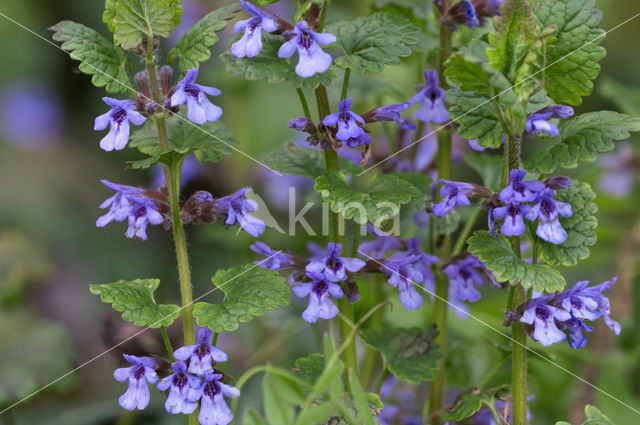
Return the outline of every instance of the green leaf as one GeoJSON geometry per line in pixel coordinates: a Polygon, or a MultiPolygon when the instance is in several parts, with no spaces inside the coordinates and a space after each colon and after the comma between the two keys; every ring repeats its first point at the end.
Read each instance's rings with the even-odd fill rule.
{"type": "Polygon", "coordinates": [[[422,195],[420,190],[407,181],[393,175],[376,175],[372,181],[368,192],[352,191],[344,175],[339,172],[328,171],[316,179],[315,190],[321,193],[323,200],[330,203],[332,211],[340,214],[347,219],[353,219],[359,224],[370,222],[378,227],[387,219],[391,218],[399,212],[400,206],[422,195]]]}
{"type": "Polygon", "coordinates": [[[50,28],[54,33],[52,37],[55,41],[62,42],[61,48],[69,53],[72,59],[80,61],[79,67],[80,71],[88,75],[92,75],[91,83],[97,87],[104,87],[107,93],[128,92],[130,85],[125,68],[128,61],[126,53],[96,32],[96,31],[81,24],[70,21],[62,21],[50,28]]]}
{"type": "Polygon", "coordinates": [[[501,7],[501,13],[493,19],[495,31],[487,35],[490,46],[486,51],[486,55],[491,65],[506,76],[514,84],[518,75],[525,64],[538,37],[539,30],[529,4],[526,0],[506,0],[501,7]]]}
{"type": "Polygon", "coordinates": [[[115,0],[105,0],[105,9],[102,16],[102,20],[108,27],[109,31],[113,32],[115,27],[115,0]]]}
{"type": "Polygon", "coordinates": [[[326,31],[337,36],[337,45],[345,52],[344,56],[336,58],[334,62],[338,67],[351,69],[353,72],[361,74],[367,71],[379,72],[383,70],[385,65],[400,65],[400,57],[405,57],[411,55],[411,46],[418,42],[420,29],[409,20],[401,15],[383,12],[379,12],[372,15],[359,18],[353,21],[340,22],[327,26],[326,31]]]}
{"type": "MultiPolygon", "coordinates": [[[[74,367],[71,350],[73,346],[65,329],[56,323],[35,318],[32,312],[24,310],[9,311],[4,309],[0,322],[0,339],[2,343],[2,362],[0,362],[0,373],[3,378],[0,382],[0,404],[5,407],[11,403],[31,395],[42,386],[49,385],[74,367]]],[[[57,383],[47,390],[49,392],[66,390],[69,386],[70,382],[66,379],[57,383]]]]}
{"type": "Polygon", "coordinates": [[[300,414],[295,424],[302,425],[312,425],[325,424],[334,416],[336,412],[336,408],[333,402],[329,401],[325,401],[313,406],[300,414]]]}
{"type": "Polygon", "coordinates": [[[155,300],[153,295],[160,283],[159,279],[138,279],[130,281],[121,280],[115,283],[101,284],[92,284],[89,289],[92,294],[99,295],[102,302],[110,304],[116,311],[121,312],[124,320],[132,323],[137,326],[148,326],[152,328],[166,327],[172,324],[178,317],[180,313],[180,307],[172,304],[156,304],[155,300]]]}
{"type": "Polygon", "coordinates": [[[180,0],[115,0],[115,14],[112,22],[115,42],[126,50],[135,49],[141,45],[144,37],[150,41],[155,37],[168,37],[172,31],[180,22],[182,11],[180,0]]]}
{"type": "Polygon", "coordinates": [[[289,295],[290,289],[283,277],[276,272],[268,269],[261,268],[253,264],[248,264],[244,266],[238,266],[225,270],[218,270],[212,279],[215,286],[225,293],[224,302],[215,305],[204,302],[196,303],[194,307],[194,315],[198,324],[209,328],[214,332],[229,331],[235,331],[241,322],[247,322],[262,315],[268,310],[273,310],[289,304],[289,295]]]}
{"type": "MultiPolygon", "coordinates": [[[[264,158],[264,162],[271,168],[284,174],[290,174],[314,179],[323,174],[326,169],[324,155],[323,151],[296,146],[290,143],[287,143],[276,150],[270,153],[264,158]]],[[[355,175],[361,172],[363,168],[342,157],[338,157],[338,162],[340,169],[344,174],[355,175]]]]}
{"type": "Polygon", "coordinates": [[[173,63],[176,58],[180,57],[179,67],[182,73],[184,73],[199,66],[199,64],[208,60],[211,54],[209,49],[217,43],[219,38],[216,32],[222,31],[241,9],[239,3],[235,2],[213,11],[206,15],[185,33],[178,43],[169,51],[168,56],[169,63],[173,63]]]}
{"type": "Polygon", "coordinates": [[[463,158],[466,164],[478,173],[481,177],[484,186],[495,191],[500,190],[500,182],[502,170],[502,160],[501,156],[478,152],[465,154],[463,158]]]}
{"type": "MultiPolygon", "coordinates": [[[[130,146],[136,148],[141,152],[150,156],[155,157],[159,160],[161,155],[166,155],[168,151],[184,155],[194,153],[200,162],[218,162],[224,156],[233,154],[233,145],[237,144],[233,136],[233,132],[227,125],[220,121],[208,122],[203,125],[197,125],[180,116],[171,116],[167,121],[167,126],[169,146],[166,151],[161,150],[156,124],[150,119],[144,126],[133,133],[130,139],[130,146]]],[[[139,168],[147,164],[138,161],[135,163],[139,168]]]]}
{"type": "Polygon", "coordinates": [[[278,2],[280,0],[255,0],[252,2],[259,6],[263,6],[269,4],[278,2]]]}
{"type": "Polygon", "coordinates": [[[432,380],[438,367],[438,360],[442,358],[442,354],[438,345],[432,341],[438,333],[434,328],[424,331],[417,328],[381,328],[362,331],[359,336],[370,346],[380,352],[390,372],[399,380],[417,385],[423,382],[432,380]]]}
{"type": "Polygon", "coordinates": [[[611,78],[607,78],[603,77],[598,87],[600,94],[614,104],[624,113],[634,116],[640,116],[640,88],[633,86],[623,84],[611,78]]]}
{"type": "MultiPolygon", "coordinates": [[[[279,386],[284,380],[279,378],[275,375],[268,373],[263,376],[263,403],[266,420],[270,424],[292,424],[295,415],[294,400],[289,400],[283,393],[283,388],[279,386]]],[[[305,399],[302,395],[302,400],[297,400],[301,403],[305,399]]]]}
{"type": "MultiPolygon", "coordinates": [[[[256,57],[250,58],[244,57],[239,59],[228,50],[219,56],[226,64],[226,70],[233,74],[242,75],[248,80],[265,80],[273,85],[284,81],[288,81],[296,88],[304,86],[314,88],[321,84],[328,86],[335,77],[336,79],[336,73],[333,67],[321,74],[316,74],[308,78],[302,78],[295,73],[295,67],[290,60],[278,57],[278,51],[281,44],[281,37],[268,35],[264,35],[263,46],[260,52],[256,57]]],[[[236,39],[230,41],[231,45],[236,39]]]]}
{"type": "Polygon", "coordinates": [[[547,265],[539,264],[529,264],[514,253],[508,239],[502,235],[494,237],[487,231],[476,231],[468,241],[468,251],[485,263],[488,269],[492,271],[497,282],[508,282],[513,285],[520,283],[525,288],[532,288],[536,291],[545,291],[550,293],[562,290],[566,284],[564,277],[555,269],[547,265]]]}
{"type": "MultiPolygon", "coordinates": [[[[585,405],[585,416],[586,418],[582,425],[615,425],[612,421],[598,409],[594,406],[590,405],[585,405]]],[[[571,425],[569,422],[561,421],[556,423],[556,425],[571,425]]]]}
{"type": "Polygon", "coordinates": [[[598,226],[595,214],[598,208],[593,201],[596,195],[589,184],[573,180],[572,186],[564,190],[558,191],[555,200],[571,204],[573,215],[567,218],[559,216],[559,221],[567,233],[567,240],[561,244],[557,245],[540,240],[540,259],[553,266],[573,266],[577,264],[577,260],[587,258],[590,254],[589,247],[595,244],[598,239],[594,229],[598,226]]]}
{"type": "Polygon", "coordinates": [[[260,414],[253,409],[249,409],[243,414],[242,419],[242,425],[267,425],[266,423],[260,415],[260,414]]]}
{"type": "Polygon", "coordinates": [[[443,418],[445,421],[458,422],[470,417],[478,411],[485,405],[489,407],[494,405],[494,400],[497,393],[505,391],[504,387],[486,390],[482,391],[475,388],[466,393],[459,395],[456,400],[447,410],[443,418]]]}
{"type": "Polygon", "coordinates": [[[324,355],[317,353],[315,353],[305,357],[300,358],[295,361],[295,369],[292,370],[298,377],[309,384],[309,386],[313,386],[323,372],[326,363],[324,355]]]}
{"type": "Polygon", "coordinates": [[[356,371],[349,369],[349,378],[351,385],[351,390],[356,411],[359,420],[358,424],[369,425],[378,425],[378,422],[374,418],[370,409],[367,395],[363,389],[361,384],[356,374],[356,371]]]}
{"type": "Polygon", "coordinates": [[[582,114],[564,121],[559,126],[560,134],[557,138],[560,142],[536,153],[529,157],[525,163],[525,168],[530,171],[538,171],[544,173],[552,173],[559,166],[566,168],[575,168],[579,161],[594,161],[599,153],[603,153],[613,150],[615,146],[614,141],[627,139],[632,131],[640,131],[640,118],[636,118],[610,111],[602,111],[582,114]]]}
{"type": "Polygon", "coordinates": [[[558,104],[580,105],[582,101],[581,97],[591,94],[593,87],[592,81],[598,76],[600,69],[598,63],[606,54],[605,49],[597,45],[604,39],[605,33],[602,29],[596,29],[602,19],[602,13],[595,8],[596,0],[556,0],[540,2],[533,7],[539,26],[543,28],[550,26],[555,26],[556,42],[546,45],[546,53],[543,63],[549,65],[540,76],[550,97],[558,104]]]}

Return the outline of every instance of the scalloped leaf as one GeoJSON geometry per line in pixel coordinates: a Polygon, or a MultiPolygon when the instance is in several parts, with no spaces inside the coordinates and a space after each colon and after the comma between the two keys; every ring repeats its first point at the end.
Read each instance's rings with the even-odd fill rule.
{"type": "Polygon", "coordinates": [[[553,146],[537,152],[530,156],[525,163],[525,168],[530,171],[538,171],[544,173],[553,173],[558,166],[566,168],[575,168],[579,161],[594,161],[599,153],[609,152],[615,148],[614,141],[624,140],[630,137],[630,132],[640,131],[640,118],[637,118],[611,111],[599,111],[580,115],[561,122],[559,127],[560,131],[559,142],[553,146]]]}
{"type": "Polygon", "coordinates": [[[380,227],[381,222],[396,215],[399,211],[401,206],[421,196],[421,191],[408,181],[391,174],[385,175],[376,175],[372,181],[368,192],[352,191],[346,178],[341,172],[327,171],[316,179],[315,190],[321,193],[323,200],[330,203],[332,211],[340,214],[346,219],[352,219],[360,225],[369,222],[380,227]]]}
{"type": "Polygon", "coordinates": [[[602,21],[602,12],[595,8],[596,4],[595,0],[554,0],[537,3],[533,8],[540,28],[545,28],[551,25],[555,26],[556,41],[549,43],[545,49],[546,53],[543,63],[549,65],[541,74],[544,85],[550,97],[558,104],[580,105],[582,101],[581,97],[591,94],[593,87],[593,80],[599,75],[600,67],[598,63],[606,54],[605,49],[597,44],[604,40],[605,32],[597,27],[602,21]]]}
{"type": "Polygon", "coordinates": [[[520,283],[525,289],[532,288],[536,291],[545,291],[550,293],[562,290],[567,285],[564,277],[555,269],[547,265],[539,264],[529,264],[514,253],[508,239],[502,235],[494,237],[487,231],[476,231],[468,241],[468,251],[485,263],[488,269],[492,271],[497,282],[508,282],[513,285],[520,283]]]}
{"type": "Polygon", "coordinates": [[[107,25],[113,28],[114,41],[126,50],[137,48],[141,45],[144,38],[151,40],[155,37],[168,37],[172,31],[180,22],[182,14],[181,0],[115,0],[115,7],[107,8],[102,19],[107,21],[107,25]],[[113,18],[109,23],[109,16],[113,12],[113,18]]]}
{"type": "Polygon", "coordinates": [[[557,245],[540,240],[540,257],[542,261],[555,266],[575,266],[578,260],[587,258],[590,254],[589,247],[595,244],[597,240],[597,236],[595,232],[598,223],[595,214],[599,208],[593,201],[596,195],[589,184],[583,182],[573,181],[573,185],[565,190],[558,191],[554,199],[571,204],[573,215],[567,218],[559,216],[559,221],[567,233],[567,240],[561,244],[557,245]]]}
{"type": "MultiPolygon", "coordinates": [[[[264,162],[271,168],[284,174],[290,174],[314,179],[323,174],[326,170],[324,155],[323,151],[298,146],[288,143],[271,152],[264,157],[264,162]]],[[[340,171],[348,175],[356,175],[364,169],[339,155],[338,160],[340,171]]]]}
{"type": "Polygon", "coordinates": [[[199,162],[216,162],[221,161],[223,157],[233,153],[233,146],[237,143],[233,137],[233,131],[224,123],[220,121],[206,123],[202,125],[198,125],[184,119],[174,116],[167,119],[167,129],[169,141],[169,146],[166,151],[161,149],[158,137],[157,128],[154,121],[150,120],[132,134],[129,142],[130,146],[151,157],[151,159],[136,161],[129,163],[130,168],[146,168],[161,160],[163,155],[173,152],[186,156],[194,152],[199,162]]]}
{"type": "Polygon", "coordinates": [[[495,191],[500,191],[500,182],[502,170],[502,158],[498,155],[493,155],[487,152],[474,152],[465,154],[463,157],[465,163],[479,174],[482,180],[484,186],[495,191]]]}
{"type": "Polygon", "coordinates": [[[55,32],[52,37],[55,41],[62,42],[61,48],[69,53],[72,59],[80,61],[79,68],[84,74],[92,75],[91,82],[97,87],[104,87],[108,93],[128,92],[130,85],[125,68],[128,62],[126,52],[113,44],[94,30],[81,24],[70,21],[62,21],[48,29],[55,32]]]}
{"type": "Polygon", "coordinates": [[[338,22],[327,26],[326,31],[333,34],[337,37],[337,45],[344,51],[345,55],[335,59],[335,65],[342,68],[350,68],[353,72],[361,74],[367,71],[379,72],[383,70],[386,65],[400,65],[400,57],[410,56],[412,49],[410,48],[418,42],[420,29],[408,19],[398,14],[379,12],[368,16],[359,18],[353,21],[338,22]]]}
{"type": "Polygon", "coordinates": [[[433,342],[438,332],[433,327],[425,331],[417,328],[380,328],[361,331],[360,336],[365,343],[380,352],[390,372],[399,380],[417,385],[425,381],[431,381],[434,377],[434,373],[438,368],[438,361],[443,357],[439,346],[433,342]]]}
{"type": "Polygon", "coordinates": [[[92,294],[99,295],[102,302],[109,304],[117,311],[122,313],[122,318],[126,321],[130,322],[137,326],[148,326],[152,328],[166,327],[171,325],[178,317],[180,313],[180,306],[171,304],[156,304],[155,300],[153,295],[160,283],[160,279],[137,279],[130,281],[121,280],[113,283],[103,284],[92,284],[89,289],[92,294]]]}
{"type": "Polygon", "coordinates": [[[179,68],[183,74],[190,70],[199,66],[199,64],[208,60],[211,54],[209,49],[217,43],[219,38],[216,33],[226,28],[229,23],[242,8],[237,1],[228,5],[215,10],[206,15],[185,33],[178,43],[168,52],[168,60],[172,65],[176,58],[179,58],[179,68]]]}
{"type": "MultiPolygon", "coordinates": [[[[586,405],[584,411],[585,409],[585,420],[582,425],[614,425],[614,423],[596,407],[591,405],[586,405]]],[[[567,422],[561,421],[556,423],[556,425],[572,425],[567,422]]]]}
{"type": "MultiPolygon", "coordinates": [[[[287,81],[297,88],[304,86],[314,88],[321,84],[328,86],[337,75],[333,67],[321,74],[316,74],[308,78],[302,78],[295,73],[295,67],[290,60],[278,57],[278,50],[281,44],[281,37],[274,36],[268,34],[264,35],[263,46],[259,54],[252,58],[238,58],[229,51],[223,53],[219,56],[226,64],[226,70],[233,74],[242,75],[248,80],[265,80],[273,85],[283,81],[287,81]]],[[[238,37],[230,41],[230,45],[238,39],[238,37]]]]}
{"type": "Polygon", "coordinates": [[[469,392],[459,395],[453,404],[446,409],[446,412],[443,417],[444,420],[456,423],[470,417],[485,406],[494,406],[494,401],[498,393],[506,392],[506,387],[499,387],[486,390],[480,390],[476,388],[471,389],[469,392]]]}
{"type": "Polygon", "coordinates": [[[257,317],[264,315],[267,310],[273,310],[288,305],[290,288],[285,279],[277,272],[259,267],[253,264],[247,264],[216,272],[212,279],[213,284],[225,294],[224,302],[217,304],[211,304],[204,302],[199,302],[194,305],[194,316],[199,326],[205,326],[215,332],[235,331],[241,322],[247,322],[257,317]]]}

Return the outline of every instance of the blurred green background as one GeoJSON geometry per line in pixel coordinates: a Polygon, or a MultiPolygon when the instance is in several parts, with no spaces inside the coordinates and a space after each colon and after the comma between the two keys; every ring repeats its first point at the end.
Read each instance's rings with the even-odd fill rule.
{"type": "MultiPolygon", "coordinates": [[[[149,172],[125,170],[124,161],[141,157],[133,150],[105,153],[97,145],[103,134],[93,131],[93,119],[106,110],[103,90],[92,86],[68,55],[47,42],[52,34],[46,29],[64,18],[80,22],[110,36],[101,21],[103,2],[74,0],[2,0],[0,12],[28,28],[33,34],[0,16],[0,171],[0,410],[77,367],[82,368],[0,416],[0,423],[61,425],[118,424],[179,424],[185,419],[163,414],[162,397],[152,395],[152,407],[136,416],[121,410],[116,399],[126,389],[110,376],[120,362],[122,352],[163,352],[158,330],[150,330],[83,366],[86,362],[137,331],[88,292],[88,284],[138,278],[161,278],[157,300],[179,303],[171,235],[158,227],[150,229],[147,243],[124,238],[125,223],[114,223],[98,230],[94,221],[103,213],[96,207],[111,194],[99,181],[103,178],[127,185],[149,185],[153,180],[149,172]]],[[[621,198],[598,192],[598,244],[591,249],[592,257],[565,271],[569,283],[587,279],[597,284],[615,275],[621,276],[612,293],[613,317],[621,322],[623,331],[619,338],[598,330],[590,336],[587,348],[576,351],[561,343],[546,350],[532,342],[534,349],[625,402],[640,409],[638,297],[634,288],[640,240],[639,191],[636,184],[629,195],[621,198]]],[[[287,85],[272,86],[226,73],[218,57],[232,33],[227,31],[200,72],[199,82],[223,90],[214,102],[224,108],[223,120],[235,130],[238,148],[257,159],[296,136],[286,125],[289,119],[301,115],[294,88],[287,85]]],[[[231,355],[225,370],[236,377],[253,365],[269,362],[290,369],[295,359],[318,350],[318,336],[328,325],[310,326],[300,319],[303,303],[293,299],[291,307],[268,315],[220,338],[219,346],[231,355]]],[[[530,366],[533,424],[547,424],[579,417],[584,403],[596,404],[618,424],[640,423],[638,415],[545,361],[531,356],[530,366]]],[[[462,321],[452,314],[449,387],[465,391],[467,384],[478,385],[494,366],[496,372],[487,382],[497,385],[507,381],[509,365],[501,360],[508,340],[473,320],[462,321]]],[[[605,109],[640,114],[640,94],[623,88],[613,95],[612,81],[640,89],[638,45],[640,17],[611,32],[603,43],[608,52],[594,93],[576,113],[605,109]]],[[[248,249],[253,239],[245,233],[215,225],[188,229],[196,297],[212,289],[210,278],[216,270],[256,259],[248,249]]],[[[276,218],[285,216],[277,207],[283,184],[244,156],[236,154],[220,163],[204,165],[183,191],[187,195],[197,189],[206,189],[218,197],[250,184],[271,207],[276,218]]],[[[419,81],[411,58],[400,67],[389,67],[378,76],[354,77],[350,92],[362,111],[381,104],[406,101],[419,81]]],[[[506,293],[484,287],[482,301],[470,306],[471,313],[500,329],[506,293]]],[[[603,29],[613,28],[640,11],[635,1],[597,0],[597,5],[604,13],[603,29]]],[[[383,2],[369,1],[335,1],[328,22],[354,17],[383,2]]],[[[406,313],[397,305],[387,319],[394,324],[424,326],[431,321],[429,301],[417,312],[406,313]]],[[[185,0],[182,31],[207,12],[227,2],[185,0]]],[[[261,239],[277,247],[304,253],[305,235],[287,237],[269,228],[261,239]]],[[[260,406],[261,381],[255,377],[244,390],[240,408],[260,406]]],[[[595,185],[602,172],[594,162],[568,174],[595,185]]],[[[454,175],[473,175],[460,161],[454,165],[454,175]]],[[[275,6],[283,16],[292,16],[285,0],[275,6]]],[[[339,77],[329,91],[335,102],[341,81],[339,77]]],[[[172,336],[180,333],[180,323],[169,329],[172,336]]],[[[417,388],[417,397],[424,397],[426,388],[417,388]]],[[[144,66],[133,60],[135,72],[144,66]]],[[[166,40],[165,48],[176,40],[166,40]]]]}

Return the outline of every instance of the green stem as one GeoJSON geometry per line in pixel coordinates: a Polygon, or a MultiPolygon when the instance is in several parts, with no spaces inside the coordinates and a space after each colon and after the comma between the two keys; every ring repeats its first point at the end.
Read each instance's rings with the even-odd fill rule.
{"type": "Polygon", "coordinates": [[[173,350],[170,340],[166,331],[165,327],[161,327],[160,329],[163,341],[168,354],[172,363],[173,361],[174,363],[173,350]]]}
{"type": "Polygon", "coordinates": [[[325,0],[321,11],[321,15],[320,16],[318,25],[316,29],[317,32],[322,32],[324,25],[326,21],[328,9],[329,8],[330,0],[325,0]]]}
{"type": "MultiPolygon", "coordinates": [[[[195,345],[195,329],[193,315],[193,300],[191,278],[186,239],[183,225],[180,215],[180,181],[182,165],[182,158],[170,167],[165,165],[165,179],[169,195],[169,201],[173,216],[172,227],[176,255],[183,316],[183,332],[185,345],[195,345]]],[[[152,42],[148,42],[146,64],[153,101],[158,105],[162,105],[162,96],[160,92],[153,55],[152,42]]],[[[160,145],[163,150],[168,149],[169,143],[164,115],[157,115],[155,119],[160,145]]],[[[196,414],[189,414],[188,419],[189,425],[196,425],[198,422],[196,414]]]]}
{"type": "Polygon", "coordinates": [[[341,98],[339,99],[343,100],[347,97],[349,81],[350,81],[350,77],[351,73],[350,68],[346,68],[344,74],[343,85],[342,83],[341,98]]]}
{"type": "Polygon", "coordinates": [[[385,380],[389,373],[389,372],[385,365],[382,369],[378,380],[376,385],[375,392],[375,393],[379,395],[380,393],[381,388],[385,380]]]}
{"type": "Polygon", "coordinates": [[[306,98],[302,89],[301,88],[297,88],[296,90],[299,98],[300,100],[301,105],[304,114],[307,119],[312,120],[312,119],[309,107],[306,98]]]}
{"type": "MultiPolygon", "coordinates": [[[[436,425],[443,423],[440,413],[443,400],[444,386],[446,374],[446,356],[448,281],[449,280],[439,272],[436,278],[436,294],[434,318],[436,327],[440,333],[434,340],[441,348],[444,355],[430,387],[429,398],[422,415],[426,422],[436,425]]],[[[451,179],[451,130],[444,128],[440,128],[438,134],[438,142],[437,163],[439,179],[451,179]]],[[[451,53],[452,35],[446,25],[440,25],[440,47],[438,69],[439,79],[441,87],[446,90],[448,86],[444,77],[444,65],[451,53]]],[[[451,239],[446,237],[439,251],[440,262],[445,263],[449,260],[451,253],[451,239]]],[[[448,10],[451,4],[451,0],[443,0],[444,10],[448,10]]]]}
{"type": "Polygon", "coordinates": [[[360,235],[360,225],[354,221],[353,224],[354,225],[353,236],[351,253],[351,257],[354,258],[358,256],[358,251],[360,235]]]}
{"type": "Polygon", "coordinates": [[[454,246],[451,256],[453,257],[460,253],[473,227],[479,216],[482,211],[481,207],[476,207],[467,221],[454,246]]]}

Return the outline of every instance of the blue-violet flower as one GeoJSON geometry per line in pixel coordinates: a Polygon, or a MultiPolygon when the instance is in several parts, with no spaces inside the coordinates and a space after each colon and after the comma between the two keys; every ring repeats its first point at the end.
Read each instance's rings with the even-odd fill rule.
{"type": "Polygon", "coordinates": [[[373,140],[366,132],[364,128],[365,122],[363,118],[350,110],[352,103],[352,99],[348,98],[339,102],[339,112],[326,116],[323,120],[323,124],[327,127],[331,127],[337,125],[337,129],[336,136],[340,141],[345,142],[348,147],[354,148],[364,144],[368,144],[373,140]]]}
{"type": "Polygon", "coordinates": [[[417,310],[422,304],[423,298],[414,287],[414,283],[419,283],[423,281],[424,277],[416,265],[421,259],[419,255],[408,255],[397,259],[388,259],[383,262],[382,271],[389,276],[388,283],[392,286],[398,288],[400,300],[405,310],[417,310]]]}
{"type": "Polygon", "coordinates": [[[174,351],[174,358],[180,361],[189,362],[189,372],[201,377],[208,373],[214,372],[213,365],[217,362],[226,362],[228,357],[226,353],[212,345],[213,333],[211,330],[205,327],[198,327],[196,337],[197,344],[182,347],[174,351]]]}
{"type": "Polygon", "coordinates": [[[318,33],[309,29],[307,21],[301,21],[296,24],[294,28],[290,33],[290,39],[282,44],[278,52],[278,57],[283,58],[290,58],[297,50],[299,57],[299,61],[295,68],[295,72],[301,77],[305,78],[310,77],[316,73],[323,73],[328,69],[333,60],[331,56],[323,51],[320,45],[327,45],[336,41],[336,37],[332,34],[328,33],[318,33]]]}
{"type": "Polygon", "coordinates": [[[357,272],[365,266],[365,262],[357,258],[340,257],[339,255],[342,249],[342,244],[330,242],[327,246],[326,254],[322,257],[313,257],[306,267],[307,273],[319,274],[324,276],[324,279],[330,282],[340,282],[346,280],[347,276],[346,272],[357,272]]]}
{"type": "Polygon", "coordinates": [[[230,225],[234,225],[237,221],[243,229],[252,236],[257,237],[264,232],[266,226],[263,221],[251,215],[250,212],[255,212],[258,208],[257,202],[251,199],[246,199],[246,194],[252,190],[248,188],[243,188],[230,195],[214,200],[214,211],[228,215],[225,224],[230,225]]]}
{"type": "Polygon", "coordinates": [[[527,202],[532,202],[536,200],[538,193],[545,189],[545,184],[537,180],[523,181],[527,171],[516,169],[512,169],[510,172],[510,184],[500,191],[499,199],[505,203],[512,202],[520,203],[527,202]]]}
{"type": "Polygon", "coordinates": [[[146,408],[150,399],[150,395],[148,383],[155,384],[159,381],[155,369],[158,367],[156,361],[150,357],[140,357],[124,354],[124,358],[134,366],[115,369],[113,376],[115,380],[119,382],[129,381],[127,390],[119,399],[120,406],[129,411],[137,409],[142,410],[146,408]]]}
{"type": "Polygon", "coordinates": [[[469,183],[449,181],[440,179],[440,181],[443,185],[440,192],[441,197],[443,198],[441,202],[433,206],[433,213],[437,216],[443,216],[450,212],[456,204],[463,206],[471,204],[469,198],[467,197],[472,195],[475,186],[469,183]]]}
{"type": "Polygon", "coordinates": [[[232,421],[233,415],[224,398],[234,398],[240,396],[240,391],[236,388],[225,384],[219,381],[223,375],[209,372],[204,377],[204,384],[197,388],[192,388],[189,392],[188,400],[192,402],[196,402],[200,399],[200,410],[198,418],[201,425],[226,425],[232,421]]]}
{"type": "Polygon", "coordinates": [[[183,105],[186,101],[188,110],[187,117],[193,122],[199,124],[203,124],[208,121],[212,122],[216,121],[221,117],[223,112],[221,108],[211,103],[206,95],[217,96],[222,92],[216,88],[201,85],[195,83],[198,74],[199,68],[195,68],[186,72],[184,79],[176,85],[174,93],[171,97],[171,106],[183,105]]]}
{"type": "Polygon", "coordinates": [[[194,412],[198,404],[187,399],[191,388],[199,388],[202,384],[202,380],[198,377],[191,375],[187,373],[187,365],[182,361],[177,361],[171,365],[173,373],[161,380],[156,386],[161,391],[169,390],[169,394],[165,403],[165,409],[172,414],[190,414],[194,412]]]}
{"type": "Polygon", "coordinates": [[[249,247],[254,252],[265,257],[265,260],[257,260],[253,262],[263,268],[274,270],[278,270],[290,267],[293,265],[293,261],[292,256],[284,252],[279,252],[274,250],[263,242],[257,241],[249,247]]]}
{"type": "Polygon", "coordinates": [[[439,82],[438,75],[436,70],[426,70],[424,74],[426,82],[426,86],[419,90],[417,94],[413,96],[409,103],[411,106],[421,102],[420,108],[415,112],[415,116],[420,120],[424,122],[433,122],[437,124],[442,124],[449,120],[449,113],[446,107],[444,98],[445,90],[439,86],[439,82]]]}
{"type": "Polygon", "coordinates": [[[536,234],[545,241],[555,244],[561,244],[566,240],[567,234],[559,221],[559,216],[568,217],[572,216],[572,208],[570,204],[554,200],[555,192],[547,187],[538,196],[531,210],[526,214],[526,218],[532,221],[538,218],[538,225],[536,230],[536,234]]]}
{"type": "Polygon", "coordinates": [[[311,278],[312,282],[299,282],[291,290],[297,297],[302,298],[309,296],[309,303],[307,309],[302,313],[302,318],[309,323],[315,323],[319,318],[326,319],[330,319],[334,317],[338,314],[338,308],[329,297],[330,294],[333,298],[341,298],[345,295],[339,285],[330,281],[326,280],[324,275],[313,273],[307,273],[307,276],[311,278]]]}
{"type": "Polygon", "coordinates": [[[140,125],[145,122],[147,118],[135,110],[134,102],[130,99],[124,100],[120,100],[108,97],[103,97],[102,100],[113,109],[97,117],[94,124],[94,130],[104,130],[110,123],[110,131],[100,142],[100,146],[104,151],[121,150],[127,145],[129,139],[130,129],[129,121],[135,125],[140,125]]]}
{"type": "Polygon", "coordinates": [[[241,20],[235,23],[234,32],[238,33],[244,30],[244,33],[241,39],[231,45],[231,53],[238,58],[247,57],[251,58],[257,56],[262,47],[262,31],[269,33],[276,31],[278,27],[276,21],[273,16],[265,12],[246,1],[240,0],[240,4],[245,11],[253,17],[245,20],[241,20]]]}
{"type": "Polygon", "coordinates": [[[545,133],[552,137],[559,136],[559,129],[554,123],[547,121],[552,118],[558,118],[565,119],[575,114],[572,107],[561,105],[553,105],[531,115],[527,118],[526,129],[527,133],[538,135],[545,133]]]}

